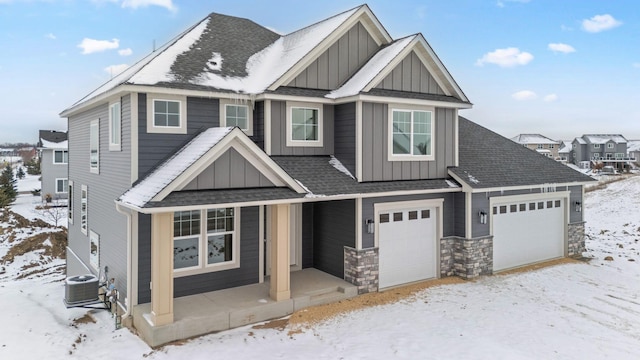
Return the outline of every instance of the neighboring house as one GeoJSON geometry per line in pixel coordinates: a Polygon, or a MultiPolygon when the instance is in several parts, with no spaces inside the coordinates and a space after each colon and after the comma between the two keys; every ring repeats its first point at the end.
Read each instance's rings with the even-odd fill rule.
{"type": "Polygon", "coordinates": [[[562,142],[554,140],[542,135],[538,134],[520,134],[510,139],[513,141],[539,153],[555,160],[560,160],[559,153],[560,146],[562,145],[562,142]]]}
{"type": "Polygon", "coordinates": [[[558,151],[559,160],[564,163],[567,163],[571,157],[572,143],[571,141],[561,141],[561,143],[560,147],[558,151]]]}
{"type": "Polygon", "coordinates": [[[574,139],[572,143],[571,162],[583,168],[593,168],[596,164],[601,163],[605,166],[612,166],[619,170],[623,170],[637,160],[627,154],[627,140],[621,134],[587,134],[574,139]]]}
{"type": "Polygon", "coordinates": [[[297,308],[431,278],[458,276],[467,279],[553,258],[581,255],[584,248],[584,221],[581,209],[583,186],[593,179],[530,151],[457,115],[472,105],[421,34],[393,39],[365,4],[284,36],[248,20],[213,13],[161,48],[62,112],[69,125],[69,241],[66,274],[115,277],[120,294],[118,303],[123,317],[151,345],[290,314],[297,308]],[[324,281],[336,284],[330,294],[323,291],[324,281]]]}
{"type": "Polygon", "coordinates": [[[628,140],[627,145],[627,150],[629,158],[634,159],[632,162],[636,167],[640,161],[640,140],[628,140]]]}
{"type": "Polygon", "coordinates": [[[41,196],[43,201],[50,200],[67,199],[68,187],[68,148],[67,133],[53,130],[39,130],[39,139],[37,146],[40,152],[41,168],[41,196]]]}

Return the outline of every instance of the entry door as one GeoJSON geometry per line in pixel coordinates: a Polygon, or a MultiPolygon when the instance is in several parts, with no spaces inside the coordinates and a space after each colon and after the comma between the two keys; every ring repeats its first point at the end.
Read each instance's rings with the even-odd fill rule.
{"type": "Polygon", "coordinates": [[[437,251],[436,241],[437,237],[437,215],[435,207],[419,207],[407,209],[384,211],[379,212],[376,220],[378,224],[379,254],[379,287],[384,288],[412,282],[436,277],[437,265],[436,267],[437,251]]]}

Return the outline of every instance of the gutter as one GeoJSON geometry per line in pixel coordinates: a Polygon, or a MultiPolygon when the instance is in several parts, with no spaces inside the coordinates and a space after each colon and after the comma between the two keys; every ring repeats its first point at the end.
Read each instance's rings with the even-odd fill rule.
{"type": "Polygon", "coordinates": [[[127,301],[125,301],[125,313],[121,315],[121,320],[123,320],[130,316],[132,312],[133,303],[132,299],[134,299],[132,282],[133,274],[132,275],[133,267],[133,255],[132,226],[132,210],[126,208],[121,206],[120,204],[116,202],[116,210],[127,217],[127,277],[126,281],[127,293],[127,301]]]}

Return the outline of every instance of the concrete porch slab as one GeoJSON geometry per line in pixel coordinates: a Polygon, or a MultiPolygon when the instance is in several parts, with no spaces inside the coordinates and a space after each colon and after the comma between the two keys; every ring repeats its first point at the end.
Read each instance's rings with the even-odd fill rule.
{"type": "Polygon", "coordinates": [[[276,302],[269,297],[269,284],[268,279],[263,283],[244,286],[182,297],[174,299],[174,323],[156,327],[148,320],[151,309],[151,303],[138,305],[133,308],[133,324],[142,339],[154,347],[173,341],[178,340],[286,316],[306,307],[334,302],[357,296],[357,287],[343,280],[313,268],[290,273],[291,299],[276,302]]]}

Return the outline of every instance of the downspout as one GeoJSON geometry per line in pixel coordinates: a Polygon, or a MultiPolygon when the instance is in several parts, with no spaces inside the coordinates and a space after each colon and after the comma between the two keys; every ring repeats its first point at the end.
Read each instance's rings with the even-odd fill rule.
{"type": "Polygon", "coordinates": [[[132,263],[133,259],[132,255],[133,253],[132,245],[133,246],[131,230],[132,232],[132,214],[131,210],[123,207],[116,201],[116,210],[127,217],[127,280],[126,278],[127,286],[127,301],[125,301],[126,309],[125,313],[121,317],[122,321],[123,320],[130,316],[133,305],[131,299],[133,299],[132,286],[132,274],[133,265],[132,263]]]}

